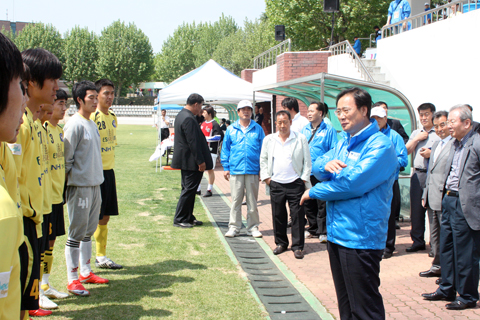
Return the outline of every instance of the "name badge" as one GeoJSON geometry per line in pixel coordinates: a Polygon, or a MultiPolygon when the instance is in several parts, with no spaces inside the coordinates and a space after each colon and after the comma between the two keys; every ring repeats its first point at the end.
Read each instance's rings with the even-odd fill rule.
{"type": "Polygon", "coordinates": [[[348,156],[348,159],[353,161],[357,161],[360,155],[360,153],[355,152],[351,151],[348,156]]]}

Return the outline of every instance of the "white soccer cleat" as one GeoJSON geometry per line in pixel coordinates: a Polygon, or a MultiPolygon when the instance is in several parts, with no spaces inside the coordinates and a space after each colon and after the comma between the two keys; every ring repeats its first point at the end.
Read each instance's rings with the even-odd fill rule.
{"type": "Polygon", "coordinates": [[[52,299],[63,299],[69,297],[69,294],[62,292],[61,292],[54,288],[50,286],[49,287],[47,290],[44,290],[44,295],[49,298],[52,299]]]}
{"type": "Polygon", "coordinates": [[[99,262],[97,258],[95,261],[95,265],[97,268],[112,269],[121,269],[124,267],[121,265],[117,264],[110,259],[111,258],[105,258],[107,259],[103,262],[99,262]]]}
{"type": "Polygon", "coordinates": [[[39,305],[41,309],[47,309],[45,310],[53,309],[57,309],[58,307],[58,305],[49,299],[46,295],[42,294],[40,294],[39,301],[39,305]]]}

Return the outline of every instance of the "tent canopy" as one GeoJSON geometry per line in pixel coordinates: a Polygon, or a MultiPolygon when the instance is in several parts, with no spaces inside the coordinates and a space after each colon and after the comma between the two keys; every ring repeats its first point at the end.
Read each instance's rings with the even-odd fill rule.
{"type": "MultiPolygon", "coordinates": [[[[211,59],[200,67],[178,78],[159,92],[159,102],[162,104],[176,104],[185,105],[188,96],[192,93],[197,93],[203,96],[206,103],[217,105],[222,105],[229,113],[230,119],[236,119],[236,106],[240,100],[248,100],[252,101],[254,97],[253,85],[232,73],[211,59]]],[[[262,93],[257,93],[255,96],[255,102],[271,101],[272,98],[270,94],[262,93]]]]}

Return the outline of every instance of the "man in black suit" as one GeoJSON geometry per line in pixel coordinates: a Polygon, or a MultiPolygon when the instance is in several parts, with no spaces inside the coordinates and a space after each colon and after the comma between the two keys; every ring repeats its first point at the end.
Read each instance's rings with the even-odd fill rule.
{"type": "Polygon", "coordinates": [[[174,130],[174,152],[171,167],[177,169],[181,169],[181,179],[182,189],[175,213],[173,226],[177,227],[190,228],[196,225],[202,225],[203,223],[197,220],[193,214],[196,190],[201,181],[204,171],[212,169],[213,165],[210,153],[205,137],[202,132],[196,118],[200,113],[204,100],[202,96],[198,94],[192,94],[188,97],[186,106],[179,112],[175,120],[174,130]]]}
{"type": "MultiPolygon", "coordinates": [[[[390,128],[398,133],[403,139],[405,144],[409,141],[409,137],[406,133],[404,128],[400,121],[395,119],[387,118],[387,123],[390,127],[390,128]]],[[[388,117],[388,106],[386,102],[380,101],[374,104],[372,108],[375,107],[380,107],[384,108],[388,117]]]]}
{"type": "Polygon", "coordinates": [[[472,113],[466,105],[457,105],[451,109],[448,118],[448,124],[451,135],[455,139],[445,168],[444,195],[442,202],[442,213],[440,245],[441,283],[435,292],[422,294],[425,300],[444,300],[453,302],[446,304],[446,308],[452,310],[462,310],[468,308],[474,308],[479,298],[478,288],[479,284],[480,216],[477,211],[480,206],[480,136],[472,129],[472,113]]]}

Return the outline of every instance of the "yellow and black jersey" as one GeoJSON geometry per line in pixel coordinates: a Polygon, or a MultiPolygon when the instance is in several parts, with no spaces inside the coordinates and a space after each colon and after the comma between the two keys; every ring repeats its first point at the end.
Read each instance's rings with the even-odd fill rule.
{"type": "Polygon", "coordinates": [[[97,111],[91,114],[91,118],[96,124],[100,134],[101,140],[101,154],[102,158],[103,170],[109,170],[114,168],[115,160],[115,146],[117,145],[116,132],[116,128],[118,123],[116,115],[111,111],[109,109],[108,114],[105,114],[101,111],[97,109],[97,111]]]}
{"type": "Polygon", "coordinates": [[[63,195],[65,179],[65,170],[64,147],[64,133],[63,129],[59,126],[53,126],[50,122],[46,121],[44,125],[47,130],[48,137],[47,138],[48,142],[49,158],[49,170],[52,182],[52,200],[53,204],[59,204],[63,202],[63,195]]]}
{"type": "Polygon", "coordinates": [[[10,149],[6,142],[0,142],[0,170],[3,171],[0,183],[4,184],[4,186],[8,192],[10,196],[15,203],[19,212],[20,216],[23,216],[21,207],[20,192],[16,167],[14,158],[10,149]]]}
{"type": "Polygon", "coordinates": [[[43,223],[43,200],[44,196],[43,179],[44,170],[42,160],[42,142],[41,127],[33,120],[31,111],[27,108],[23,117],[24,122],[20,128],[16,144],[8,144],[14,157],[17,171],[18,180],[20,187],[20,194],[22,210],[23,215],[32,219],[37,225],[43,223]]]}
{"type": "Polygon", "coordinates": [[[50,172],[49,155],[49,140],[47,137],[47,130],[41,123],[40,119],[35,120],[39,126],[39,131],[40,129],[42,140],[41,138],[42,144],[42,157],[43,171],[42,186],[44,189],[43,214],[50,214],[52,210],[52,180],[50,172]]]}

